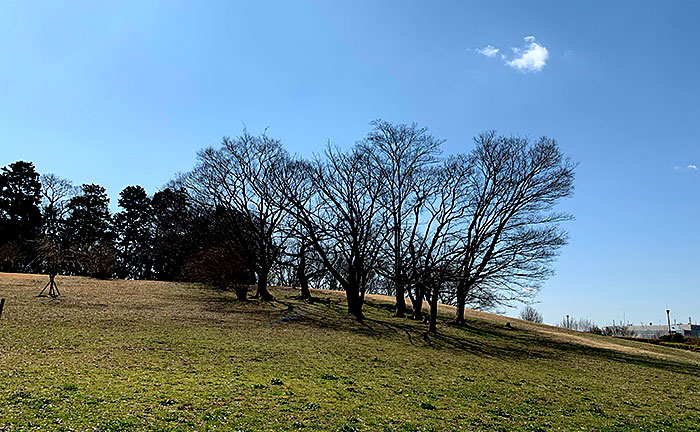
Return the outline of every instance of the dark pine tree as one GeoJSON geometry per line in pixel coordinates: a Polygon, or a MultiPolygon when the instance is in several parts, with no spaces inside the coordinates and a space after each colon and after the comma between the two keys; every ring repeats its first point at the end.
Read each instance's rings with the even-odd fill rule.
{"type": "Polygon", "coordinates": [[[39,175],[31,162],[19,161],[2,168],[0,172],[0,270],[9,271],[31,271],[31,265],[34,260],[32,241],[37,238],[41,228],[41,211],[39,206],[41,199],[41,184],[39,180],[39,175]]]}
{"type": "Polygon", "coordinates": [[[68,217],[66,221],[67,235],[66,237],[71,247],[79,257],[75,272],[93,277],[106,278],[111,276],[114,268],[114,250],[112,224],[111,216],[109,210],[109,200],[104,187],[96,184],[82,184],[81,189],[82,193],[70,199],[67,205],[68,211],[68,217]]]}
{"type": "Polygon", "coordinates": [[[153,223],[153,233],[151,254],[153,273],[154,278],[160,280],[178,280],[182,275],[182,270],[184,262],[193,248],[192,244],[194,240],[192,234],[192,213],[187,194],[182,189],[172,188],[167,188],[154,194],[151,203],[151,212],[153,223]]]}
{"type": "Polygon", "coordinates": [[[153,227],[152,223],[151,200],[142,186],[127,186],[120,194],[118,204],[123,210],[117,213],[114,218],[114,224],[116,237],[117,257],[117,275],[122,278],[143,279],[152,279],[152,265],[151,252],[153,227]]]}

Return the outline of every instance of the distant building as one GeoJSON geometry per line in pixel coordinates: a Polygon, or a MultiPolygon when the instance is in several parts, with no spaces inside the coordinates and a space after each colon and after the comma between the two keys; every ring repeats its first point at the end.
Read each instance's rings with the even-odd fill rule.
{"type": "MultiPolygon", "coordinates": [[[[626,326],[627,330],[632,333],[634,337],[651,339],[659,337],[670,333],[668,325],[642,325],[640,326],[626,326]]],[[[671,332],[681,334],[685,336],[696,337],[700,337],[700,325],[694,324],[673,324],[671,327],[671,332]]]]}

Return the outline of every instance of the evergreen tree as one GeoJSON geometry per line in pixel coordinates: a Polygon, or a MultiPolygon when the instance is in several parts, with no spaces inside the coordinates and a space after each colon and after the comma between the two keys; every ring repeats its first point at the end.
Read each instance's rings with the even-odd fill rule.
{"type": "Polygon", "coordinates": [[[0,172],[0,269],[7,271],[29,271],[34,257],[31,242],[38,237],[41,226],[41,211],[39,206],[41,199],[41,185],[39,181],[39,175],[31,162],[19,161],[2,168],[0,172]]]}
{"type": "Polygon", "coordinates": [[[74,271],[80,274],[87,275],[94,277],[105,278],[112,276],[114,264],[114,250],[112,224],[112,220],[109,209],[109,200],[104,187],[96,184],[82,184],[81,189],[82,193],[70,199],[67,205],[68,211],[68,217],[66,221],[67,233],[67,240],[80,259],[74,271]]]}
{"type": "Polygon", "coordinates": [[[159,280],[175,280],[180,278],[184,262],[187,257],[188,251],[192,251],[192,216],[187,194],[181,189],[167,188],[154,194],[151,203],[153,226],[152,253],[153,277],[159,280]]]}
{"type": "Polygon", "coordinates": [[[117,244],[118,276],[122,278],[147,279],[152,278],[152,261],[151,256],[153,227],[152,223],[151,200],[142,186],[127,186],[120,194],[118,204],[123,210],[115,215],[114,224],[117,237],[117,244]]]}

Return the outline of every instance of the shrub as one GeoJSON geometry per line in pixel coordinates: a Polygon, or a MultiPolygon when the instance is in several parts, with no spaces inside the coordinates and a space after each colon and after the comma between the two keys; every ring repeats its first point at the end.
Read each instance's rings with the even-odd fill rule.
{"type": "Polygon", "coordinates": [[[531,306],[527,305],[520,313],[520,318],[526,321],[537,323],[543,323],[543,317],[541,313],[531,306]]]}
{"type": "Polygon", "coordinates": [[[685,342],[685,338],[682,334],[676,333],[671,333],[673,334],[664,335],[658,338],[662,341],[667,342],[681,343],[685,342]]]}
{"type": "Polygon", "coordinates": [[[241,300],[245,300],[247,295],[248,285],[254,283],[254,275],[246,266],[239,254],[227,247],[220,246],[202,250],[185,263],[183,271],[186,280],[207,284],[219,289],[226,290],[233,290],[236,294],[237,298],[241,300]]]}
{"type": "Polygon", "coordinates": [[[106,242],[102,242],[90,246],[81,251],[77,254],[78,266],[82,268],[81,273],[93,278],[100,279],[108,279],[112,277],[115,265],[115,247],[111,244],[106,242]]]}
{"type": "Polygon", "coordinates": [[[0,246],[0,271],[6,272],[13,271],[15,267],[15,263],[20,259],[21,255],[21,251],[18,245],[14,242],[10,241],[0,246]]]}

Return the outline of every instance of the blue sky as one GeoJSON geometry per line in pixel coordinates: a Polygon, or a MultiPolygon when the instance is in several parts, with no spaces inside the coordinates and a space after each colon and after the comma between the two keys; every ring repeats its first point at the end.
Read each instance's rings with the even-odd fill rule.
{"type": "Polygon", "coordinates": [[[664,321],[667,306],[678,321],[700,320],[700,169],[700,109],[700,3],[691,1],[471,2],[348,1],[210,2],[38,2],[4,1],[0,18],[0,166],[20,159],[33,161],[41,173],[53,172],[77,183],[94,182],[105,185],[114,201],[124,186],[141,183],[152,194],[177,172],[192,168],[197,150],[240,132],[244,123],[253,133],[268,129],[292,151],[309,155],[330,140],[345,146],[364,136],[372,119],[419,123],[446,140],[445,153],[470,150],[472,136],[489,129],[536,138],[544,134],[558,140],[563,150],[579,163],[575,196],[561,206],[575,215],[577,221],[566,224],[571,238],[556,266],[557,274],[545,284],[538,306],[548,323],[556,323],[566,314],[593,319],[601,325],[625,317],[635,323],[664,321]]]}

